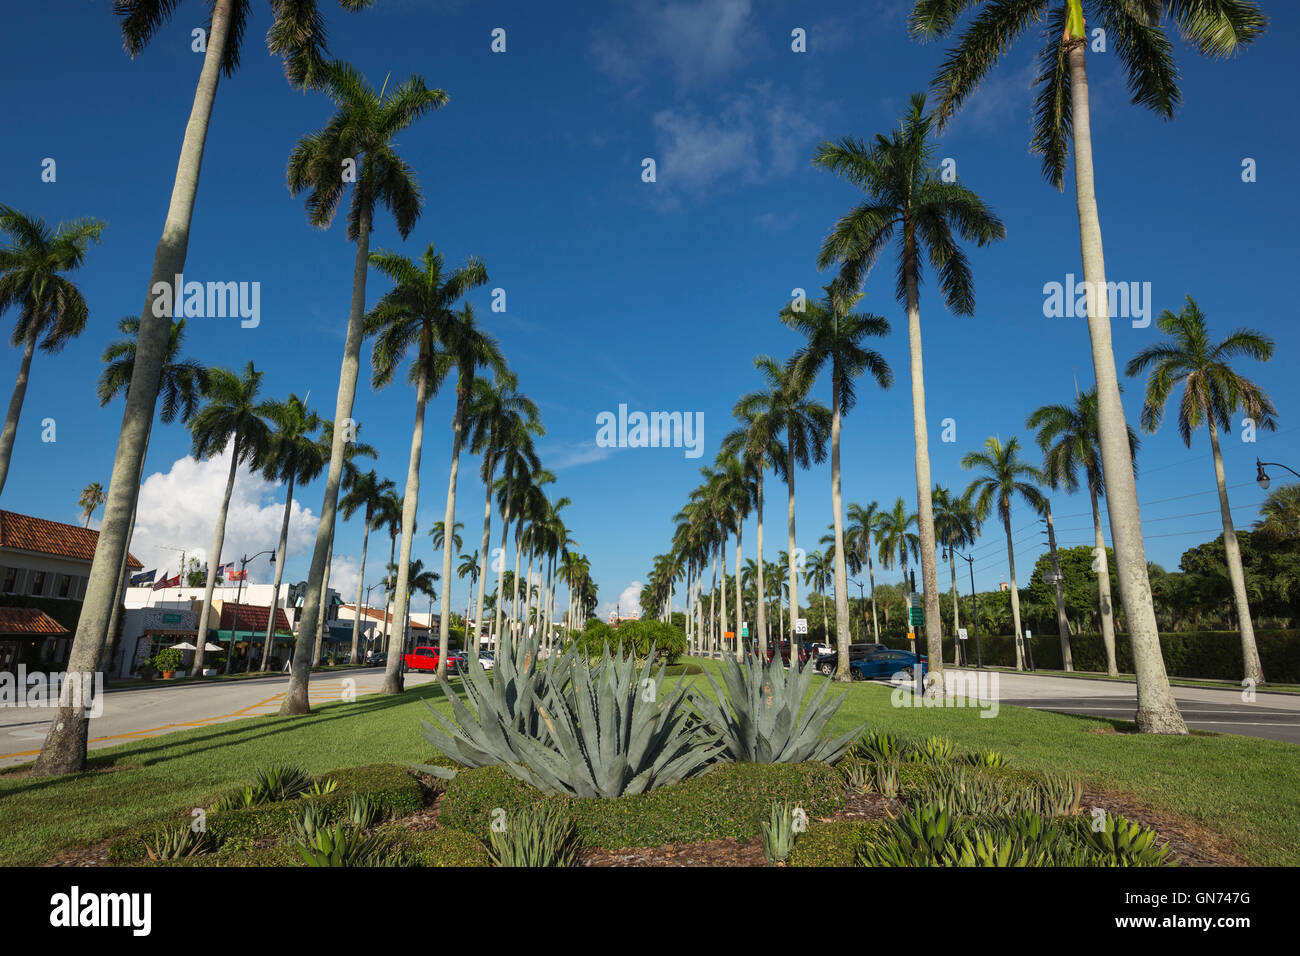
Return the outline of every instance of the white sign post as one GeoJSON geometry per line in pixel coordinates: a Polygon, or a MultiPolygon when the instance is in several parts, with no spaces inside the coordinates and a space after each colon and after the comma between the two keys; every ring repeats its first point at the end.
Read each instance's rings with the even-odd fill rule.
{"type": "Polygon", "coordinates": [[[795,634],[802,635],[806,635],[808,631],[807,619],[803,618],[797,618],[795,624],[795,634]]]}

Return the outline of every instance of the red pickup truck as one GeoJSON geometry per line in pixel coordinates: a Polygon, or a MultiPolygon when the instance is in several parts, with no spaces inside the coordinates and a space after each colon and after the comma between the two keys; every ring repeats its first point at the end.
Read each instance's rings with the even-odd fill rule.
{"type": "MultiPolygon", "coordinates": [[[[416,646],[411,653],[403,655],[403,665],[406,670],[429,671],[436,671],[439,663],[439,649],[435,646],[416,646]]],[[[464,658],[454,651],[449,651],[447,666],[454,671],[460,669],[464,664],[464,658]]]]}

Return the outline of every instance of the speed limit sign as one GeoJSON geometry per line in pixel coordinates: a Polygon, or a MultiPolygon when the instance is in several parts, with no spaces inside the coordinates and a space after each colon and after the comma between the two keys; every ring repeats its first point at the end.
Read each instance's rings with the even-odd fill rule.
{"type": "Polygon", "coordinates": [[[807,619],[803,618],[797,618],[795,624],[795,633],[799,635],[806,635],[808,631],[807,619]]]}

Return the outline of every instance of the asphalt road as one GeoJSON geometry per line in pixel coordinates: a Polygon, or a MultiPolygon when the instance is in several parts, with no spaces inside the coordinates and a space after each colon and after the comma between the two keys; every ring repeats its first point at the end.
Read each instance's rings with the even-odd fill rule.
{"type": "MultiPolygon", "coordinates": [[[[1258,692],[1253,702],[1244,701],[1240,690],[1176,687],[1172,690],[1185,721],[1191,729],[1245,735],[1300,744],[1300,695],[1258,692]]],[[[1132,721],[1136,710],[1136,685],[1128,682],[998,672],[1000,704],[1132,721]]]]}
{"type": "MultiPolygon", "coordinates": [[[[90,750],[180,730],[253,716],[277,713],[289,682],[288,674],[206,683],[156,683],[105,691],[102,716],[90,720],[90,750]]],[[[0,767],[34,760],[47,733],[53,711],[44,708],[0,707],[0,767]]],[[[340,700],[349,692],[359,696],[376,693],[382,682],[383,668],[374,667],[346,673],[326,672],[314,674],[309,685],[309,698],[313,705],[340,700]]],[[[410,673],[405,676],[408,687],[434,680],[430,674],[410,673]]]]}

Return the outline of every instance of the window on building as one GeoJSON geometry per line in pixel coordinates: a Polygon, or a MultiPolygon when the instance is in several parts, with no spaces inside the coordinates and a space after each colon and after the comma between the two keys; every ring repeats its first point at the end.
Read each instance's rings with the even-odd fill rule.
{"type": "Polygon", "coordinates": [[[62,574],[57,578],[56,593],[57,597],[65,599],[70,597],[73,579],[70,575],[62,574]]]}
{"type": "Polygon", "coordinates": [[[4,593],[12,593],[15,591],[18,568],[9,567],[4,569],[3,578],[3,589],[4,593]]]}
{"type": "Polygon", "coordinates": [[[46,574],[42,571],[34,571],[32,581],[29,591],[30,595],[39,596],[44,593],[46,574]]]}

